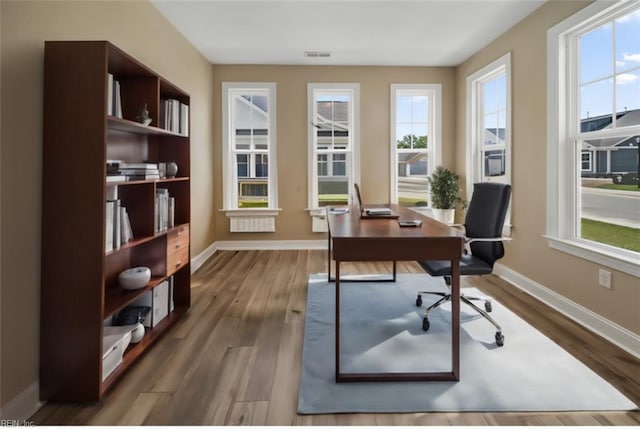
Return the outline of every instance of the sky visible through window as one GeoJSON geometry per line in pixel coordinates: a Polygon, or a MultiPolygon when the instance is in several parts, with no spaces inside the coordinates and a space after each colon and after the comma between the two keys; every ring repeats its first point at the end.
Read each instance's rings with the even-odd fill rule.
{"type": "Polygon", "coordinates": [[[636,11],[595,29],[581,36],[579,40],[579,50],[580,62],[579,66],[580,92],[580,119],[584,119],[628,111],[640,109],[640,9],[636,11]]]}

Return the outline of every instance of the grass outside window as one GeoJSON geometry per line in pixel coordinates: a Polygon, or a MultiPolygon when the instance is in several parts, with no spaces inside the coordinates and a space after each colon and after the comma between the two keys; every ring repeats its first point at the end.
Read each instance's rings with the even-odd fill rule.
{"type": "Polygon", "coordinates": [[[581,220],[581,237],[585,239],[640,253],[640,229],[606,223],[583,218],[581,220]]]}

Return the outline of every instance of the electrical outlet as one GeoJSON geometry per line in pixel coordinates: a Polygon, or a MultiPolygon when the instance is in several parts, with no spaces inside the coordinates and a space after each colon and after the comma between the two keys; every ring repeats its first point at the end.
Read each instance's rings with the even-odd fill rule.
{"type": "Polygon", "coordinates": [[[598,279],[599,285],[606,288],[611,289],[611,273],[612,272],[601,269],[599,269],[598,279]]]}

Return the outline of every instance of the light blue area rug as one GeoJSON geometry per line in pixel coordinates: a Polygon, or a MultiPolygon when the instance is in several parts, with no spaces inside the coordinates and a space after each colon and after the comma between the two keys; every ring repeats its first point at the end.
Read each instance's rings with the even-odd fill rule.
{"type": "MultiPolygon", "coordinates": [[[[596,411],[637,409],[636,405],[587,367],[546,337],[494,300],[492,316],[502,325],[505,338],[505,347],[496,347],[494,337],[495,327],[462,304],[460,382],[408,382],[334,383],[334,284],[327,283],[325,274],[310,275],[303,347],[303,357],[297,413],[306,414],[366,412],[450,412],[469,411],[488,412],[543,411],[596,411]]],[[[422,310],[437,298],[425,294],[423,308],[415,307],[416,291],[446,289],[443,280],[420,274],[399,274],[397,283],[341,283],[341,371],[346,372],[451,371],[450,303],[430,314],[431,326],[429,332],[422,332],[422,310]]],[[[475,289],[464,289],[467,295],[483,296],[475,289]]]]}

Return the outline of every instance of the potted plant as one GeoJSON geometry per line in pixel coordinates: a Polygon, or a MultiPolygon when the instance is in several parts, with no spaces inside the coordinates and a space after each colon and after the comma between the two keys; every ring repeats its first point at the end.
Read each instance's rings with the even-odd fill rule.
{"type": "Polygon", "coordinates": [[[449,169],[440,166],[436,168],[428,179],[430,186],[431,206],[434,217],[441,222],[451,224],[454,222],[455,208],[457,204],[462,204],[463,200],[459,196],[459,177],[449,169]]]}

